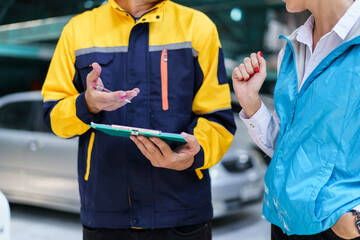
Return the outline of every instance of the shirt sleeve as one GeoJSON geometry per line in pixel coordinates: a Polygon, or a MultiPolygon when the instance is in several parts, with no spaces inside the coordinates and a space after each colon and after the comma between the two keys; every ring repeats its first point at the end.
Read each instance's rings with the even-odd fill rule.
{"type": "Polygon", "coordinates": [[[247,117],[243,109],[239,114],[241,119],[245,124],[247,126],[249,134],[253,140],[259,147],[262,150],[269,156],[272,157],[274,153],[276,142],[280,127],[280,122],[275,111],[273,115],[270,114],[266,106],[262,103],[260,109],[250,118],[247,117]]]}
{"type": "Polygon", "coordinates": [[[353,208],[353,209],[360,212],[360,205],[357,206],[353,208]]]}
{"type": "MultiPolygon", "coordinates": [[[[272,157],[274,153],[276,143],[280,128],[280,121],[275,110],[272,116],[269,111],[263,102],[262,103],[260,109],[249,119],[246,115],[245,111],[243,110],[239,113],[240,119],[244,122],[248,129],[249,134],[253,140],[259,147],[263,151],[269,156],[272,157]]],[[[278,57],[277,68],[277,72],[279,73],[280,68],[283,57],[285,50],[284,46],[279,53],[278,57]]]]}

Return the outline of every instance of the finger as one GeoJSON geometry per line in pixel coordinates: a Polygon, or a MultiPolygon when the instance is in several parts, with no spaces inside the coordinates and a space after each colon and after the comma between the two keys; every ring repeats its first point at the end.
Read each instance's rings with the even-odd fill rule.
{"type": "Polygon", "coordinates": [[[136,139],[138,138],[134,136],[130,136],[130,139],[135,143],[138,148],[144,155],[147,154],[147,150],[143,143],[138,139],[136,139]]]}
{"type": "Polygon", "coordinates": [[[93,94],[96,94],[97,95],[96,99],[97,97],[96,105],[97,103],[98,108],[107,111],[112,111],[117,109],[125,105],[127,103],[120,99],[126,96],[126,92],[122,91],[112,92],[113,93],[108,93],[97,91],[93,94]]]}
{"type": "Polygon", "coordinates": [[[248,81],[250,79],[250,75],[245,68],[245,65],[244,64],[240,64],[239,67],[239,69],[244,79],[244,80],[248,81]]]}
{"type": "Polygon", "coordinates": [[[119,103],[117,102],[121,102],[123,101],[122,98],[127,96],[127,92],[125,91],[114,91],[116,92],[108,93],[108,98],[109,96],[108,100],[111,101],[113,101],[119,103]]]}
{"type": "Polygon", "coordinates": [[[187,142],[188,146],[192,152],[194,152],[198,153],[200,150],[200,145],[197,140],[196,137],[190,134],[188,134],[184,132],[181,133],[181,134],[185,139],[187,142]]]}
{"type": "Polygon", "coordinates": [[[251,64],[251,61],[249,57],[248,57],[244,59],[244,62],[245,68],[247,72],[250,76],[253,76],[254,74],[254,70],[251,64]]]}
{"type": "Polygon", "coordinates": [[[153,166],[158,167],[162,167],[161,161],[162,162],[164,158],[164,157],[161,152],[156,145],[152,143],[149,139],[143,136],[138,136],[137,138],[141,141],[146,149],[147,153],[147,155],[145,155],[150,161],[153,166]]]}
{"type": "Polygon", "coordinates": [[[257,58],[259,63],[260,68],[259,71],[262,75],[266,76],[266,60],[265,60],[261,51],[260,50],[257,54],[257,58]]]}
{"type": "Polygon", "coordinates": [[[234,68],[232,76],[233,81],[243,81],[244,79],[240,71],[239,67],[235,67],[237,68],[234,68]]]}
{"type": "Polygon", "coordinates": [[[137,96],[140,91],[140,90],[136,88],[130,91],[118,91],[110,93],[109,92],[109,96],[111,93],[112,98],[110,99],[109,97],[108,101],[113,101],[117,104],[121,103],[121,106],[126,105],[127,103],[124,98],[130,100],[137,96]]]}
{"type": "Polygon", "coordinates": [[[151,137],[150,139],[160,150],[165,157],[166,159],[166,156],[170,156],[173,152],[169,145],[160,139],[155,137],[151,137]]]}
{"type": "Polygon", "coordinates": [[[259,63],[257,58],[257,54],[253,53],[250,55],[251,63],[251,64],[255,73],[259,72],[259,63]]]}
{"type": "Polygon", "coordinates": [[[135,87],[132,91],[136,92],[136,94],[139,94],[140,93],[140,89],[136,88],[135,87]]]}
{"type": "Polygon", "coordinates": [[[130,100],[137,96],[139,94],[140,90],[137,88],[132,89],[134,90],[128,91],[126,93],[126,98],[130,100]]]}
{"type": "Polygon", "coordinates": [[[101,72],[101,66],[97,63],[95,62],[91,65],[93,69],[92,70],[87,76],[87,85],[92,84],[90,83],[95,82],[99,79],[101,72]]]}
{"type": "Polygon", "coordinates": [[[137,136],[138,140],[140,140],[146,149],[149,154],[151,154],[152,158],[162,157],[162,153],[161,152],[155,144],[146,137],[142,136],[137,136]]]}
{"type": "Polygon", "coordinates": [[[130,138],[136,145],[143,155],[149,160],[150,160],[151,164],[156,167],[159,166],[158,161],[157,163],[156,158],[153,158],[153,157],[149,152],[145,145],[144,144],[139,138],[134,136],[130,136],[130,138]]]}

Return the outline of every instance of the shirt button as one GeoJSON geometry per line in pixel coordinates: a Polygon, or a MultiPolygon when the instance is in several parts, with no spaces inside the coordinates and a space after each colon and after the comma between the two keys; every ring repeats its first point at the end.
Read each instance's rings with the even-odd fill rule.
{"type": "Polygon", "coordinates": [[[251,123],[250,126],[252,128],[256,127],[255,126],[255,125],[251,123]]]}

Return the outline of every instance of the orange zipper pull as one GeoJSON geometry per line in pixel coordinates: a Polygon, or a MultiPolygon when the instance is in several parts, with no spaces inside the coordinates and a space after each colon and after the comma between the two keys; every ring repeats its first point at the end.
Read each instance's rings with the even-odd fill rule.
{"type": "Polygon", "coordinates": [[[166,63],[168,60],[167,50],[163,50],[164,60],[166,63]]]}

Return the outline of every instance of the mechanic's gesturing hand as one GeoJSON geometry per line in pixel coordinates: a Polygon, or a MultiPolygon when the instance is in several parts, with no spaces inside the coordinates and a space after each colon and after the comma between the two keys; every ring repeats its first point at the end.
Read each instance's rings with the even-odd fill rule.
{"type": "Polygon", "coordinates": [[[113,111],[127,104],[122,98],[126,97],[126,99],[130,100],[137,96],[140,91],[137,87],[130,91],[115,91],[110,93],[97,90],[90,84],[94,83],[102,87],[104,87],[103,83],[100,77],[101,71],[101,67],[98,63],[94,63],[91,65],[93,69],[87,76],[87,89],[85,93],[85,98],[89,112],[93,114],[97,114],[101,111],[113,111]]]}
{"type": "Polygon", "coordinates": [[[134,142],[145,157],[150,160],[151,164],[156,167],[158,167],[181,171],[189,168],[193,165],[194,161],[194,157],[200,150],[200,146],[195,136],[185,133],[180,134],[186,139],[187,143],[179,147],[173,151],[169,146],[169,145],[160,139],[155,137],[150,137],[149,139],[143,136],[131,136],[130,139],[134,142]]]}

